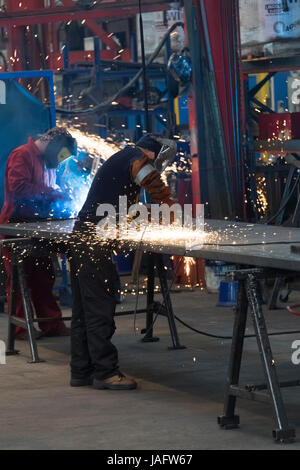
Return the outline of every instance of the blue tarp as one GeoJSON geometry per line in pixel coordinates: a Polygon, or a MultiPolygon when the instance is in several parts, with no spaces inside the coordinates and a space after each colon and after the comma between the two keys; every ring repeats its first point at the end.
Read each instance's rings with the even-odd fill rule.
{"type": "Polygon", "coordinates": [[[12,150],[27,142],[29,136],[34,138],[51,127],[51,118],[49,110],[44,105],[28,92],[14,80],[5,80],[6,88],[6,104],[0,104],[0,197],[0,207],[2,207],[4,198],[4,178],[6,162],[12,150]]]}

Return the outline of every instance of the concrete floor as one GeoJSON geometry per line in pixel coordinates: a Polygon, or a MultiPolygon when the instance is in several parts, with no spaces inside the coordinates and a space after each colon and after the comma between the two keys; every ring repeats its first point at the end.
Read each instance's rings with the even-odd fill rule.
{"type": "MultiPolygon", "coordinates": [[[[139,315],[134,328],[133,317],[120,317],[116,318],[117,328],[114,341],[119,350],[121,370],[137,379],[139,388],[135,391],[97,391],[90,388],[70,388],[69,383],[69,338],[43,339],[39,341],[40,356],[48,362],[37,364],[29,364],[29,344],[18,341],[17,347],[21,352],[19,356],[7,357],[7,365],[0,365],[0,449],[43,449],[156,450],[233,449],[299,449],[300,435],[300,411],[299,388],[285,389],[283,393],[290,421],[296,425],[298,437],[296,443],[289,445],[278,445],[272,441],[271,432],[273,425],[271,408],[266,405],[239,400],[237,410],[241,420],[240,429],[225,431],[217,426],[217,416],[222,414],[224,389],[230,348],[230,340],[212,339],[195,333],[179,325],[180,340],[188,349],[173,351],[168,350],[170,340],[166,319],[159,317],[155,330],[160,339],[157,343],[140,343],[140,329],[144,327],[144,315],[139,315]]],[[[233,312],[231,308],[216,308],[217,296],[196,290],[192,292],[174,293],[172,297],[176,314],[195,327],[215,334],[228,335],[232,334],[233,312]]],[[[278,364],[278,371],[281,378],[299,378],[300,366],[291,364],[292,341],[300,338],[300,334],[271,337],[273,351],[278,364]]],[[[262,382],[263,378],[255,340],[247,338],[243,362],[242,383],[262,382]]],[[[283,309],[266,313],[270,331],[300,329],[300,319],[283,309]]],[[[0,315],[0,339],[6,339],[7,315],[0,315]]],[[[135,297],[128,296],[120,309],[134,308],[135,297]]],[[[300,303],[300,293],[292,293],[290,303],[300,303]]],[[[144,304],[146,296],[140,296],[140,305],[144,304]]],[[[249,323],[249,333],[253,329],[249,323]]],[[[65,315],[71,312],[64,310],[65,315]]]]}

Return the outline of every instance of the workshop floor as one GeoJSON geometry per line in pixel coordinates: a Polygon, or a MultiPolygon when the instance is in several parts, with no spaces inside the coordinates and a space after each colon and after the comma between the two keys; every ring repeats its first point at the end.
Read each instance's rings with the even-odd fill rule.
{"type": "MultiPolygon", "coordinates": [[[[285,389],[283,393],[290,421],[296,425],[298,438],[295,444],[283,446],[272,442],[271,432],[273,425],[271,407],[262,404],[239,400],[237,410],[241,420],[240,430],[222,431],[217,424],[217,416],[222,414],[224,389],[230,348],[230,340],[214,339],[200,335],[178,325],[180,340],[188,349],[173,351],[168,349],[170,340],[166,318],[159,317],[154,330],[161,340],[156,343],[141,343],[140,329],[144,327],[144,315],[138,315],[135,326],[133,316],[116,318],[117,328],[114,340],[119,350],[121,370],[137,379],[139,388],[134,391],[97,391],[90,388],[70,388],[69,383],[69,338],[43,339],[39,341],[39,353],[46,363],[32,364],[27,362],[30,357],[28,343],[18,342],[19,356],[7,357],[7,365],[0,365],[0,449],[74,449],[157,450],[228,449],[298,449],[300,440],[300,411],[299,388],[285,389]]],[[[183,291],[172,294],[175,313],[196,328],[224,336],[232,334],[233,309],[216,307],[217,296],[196,289],[192,292],[183,291]]],[[[299,378],[300,366],[291,363],[292,342],[300,338],[299,334],[272,337],[271,342],[281,378],[299,378]]],[[[264,382],[255,340],[247,338],[243,363],[242,382],[247,383],[264,382]]],[[[300,329],[300,319],[282,309],[266,313],[270,331],[291,330],[300,329]]],[[[7,315],[0,315],[0,339],[6,339],[7,315]]],[[[136,298],[129,295],[119,309],[134,308],[136,298]]],[[[293,293],[290,297],[290,303],[300,303],[300,293],[293,293]]],[[[140,304],[145,303],[145,296],[140,296],[140,304]]],[[[71,312],[64,309],[66,315],[71,312]]],[[[252,331],[250,323],[248,333],[252,331]]]]}

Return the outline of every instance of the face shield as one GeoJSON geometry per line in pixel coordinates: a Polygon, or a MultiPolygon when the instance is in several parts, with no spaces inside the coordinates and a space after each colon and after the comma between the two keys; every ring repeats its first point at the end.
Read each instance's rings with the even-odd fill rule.
{"type": "Polygon", "coordinates": [[[135,144],[140,147],[151,151],[155,154],[155,158],[153,164],[156,169],[161,172],[173,161],[176,155],[177,151],[177,145],[175,141],[170,139],[160,137],[153,134],[146,134],[135,144]]]}
{"type": "Polygon", "coordinates": [[[47,169],[53,169],[57,168],[59,164],[68,158],[72,155],[77,155],[77,147],[76,140],[70,137],[66,138],[65,136],[56,136],[49,142],[44,153],[44,157],[45,163],[47,169]]]}

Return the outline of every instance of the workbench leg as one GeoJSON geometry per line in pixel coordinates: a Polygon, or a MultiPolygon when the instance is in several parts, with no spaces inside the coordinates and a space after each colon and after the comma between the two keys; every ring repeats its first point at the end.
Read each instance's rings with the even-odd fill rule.
{"type": "Polygon", "coordinates": [[[34,332],[33,313],[32,308],[26,277],[24,266],[24,260],[20,258],[17,266],[18,274],[18,278],[21,294],[25,316],[26,323],[27,327],[32,358],[32,363],[45,362],[39,358],[36,340],[34,332]]]}
{"type": "Polygon", "coordinates": [[[262,308],[257,295],[257,280],[254,274],[249,274],[247,280],[247,293],[248,299],[251,309],[251,313],[255,331],[256,337],[268,388],[272,404],[277,426],[273,431],[273,437],[276,441],[285,442],[292,441],[295,437],[295,428],[289,425],[282,397],[279,383],[276,371],[275,362],[273,358],[272,352],[262,308]]]}
{"type": "Polygon", "coordinates": [[[268,305],[269,310],[273,310],[277,309],[277,302],[279,294],[279,292],[281,288],[283,283],[283,279],[281,278],[276,278],[274,282],[274,284],[270,298],[268,305]]]}
{"type": "Polygon", "coordinates": [[[159,338],[153,336],[153,317],[154,309],[153,311],[154,301],[154,288],[155,278],[154,269],[155,271],[154,262],[154,255],[149,253],[148,258],[147,281],[147,300],[146,323],[146,328],[141,332],[146,334],[145,335],[141,342],[155,342],[159,341],[159,338]]]}
{"type": "Polygon", "coordinates": [[[18,354],[19,351],[15,350],[15,331],[16,327],[10,318],[16,316],[16,311],[18,292],[18,284],[17,279],[18,273],[16,264],[11,260],[12,265],[11,269],[10,292],[10,297],[8,300],[8,333],[7,348],[6,355],[13,355],[18,354]]]}
{"type": "Polygon", "coordinates": [[[168,349],[185,349],[185,346],[181,345],[179,340],[174,314],[166,275],[166,271],[164,268],[163,257],[159,253],[156,257],[156,265],[160,282],[162,295],[163,295],[165,309],[167,314],[168,321],[172,340],[173,346],[168,349]]]}
{"type": "Polygon", "coordinates": [[[239,416],[235,414],[236,396],[231,393],[231,386],[236,386],[239,384],[239,380],[242,356],[243,348],[247,317],[248,303],[245,282],[246,281],[240,280],[238,286],[238,299],[235,318],[230,358],[227,380],[227,388],[225,394],[224,415],[219,417],[218,420],[219,425],[225,429],[231,429],[239,427],[239,416]]]}

